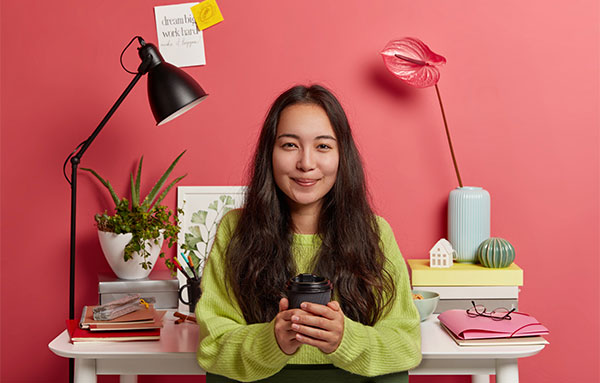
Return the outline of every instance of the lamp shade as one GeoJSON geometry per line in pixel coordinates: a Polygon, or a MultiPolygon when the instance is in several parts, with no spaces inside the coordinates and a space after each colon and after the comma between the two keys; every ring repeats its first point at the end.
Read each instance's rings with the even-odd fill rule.
{"type": "Polygon", "coordinates": [[[177,67],[164,61],[148,70],[148,76],[147,87],[149,103],[157,125],[161,125],[175,118],[191,109],[207,97],[207,93],[202,88],[192,77],[177,67]]]}

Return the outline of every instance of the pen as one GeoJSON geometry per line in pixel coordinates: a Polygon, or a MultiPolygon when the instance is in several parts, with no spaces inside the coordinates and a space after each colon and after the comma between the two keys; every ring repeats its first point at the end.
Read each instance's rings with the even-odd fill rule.
{"type": "Polygon", "coordinates": [[[190,257],[188,257],[188,261],[190,265],[190,267],[193,273],[195,278],[198,278],[198,276],[197,276],[193,262],[193,259],[190,257]]]}
{"type": "Polygon", "coordinates": [[[185,271],[179,262],[176,257],[173,258],[175,265],[176,263],[176,267],[185,275],[187,279],[192,279],[185,271]]]}
{"type": "Polygon", "coordinates": [[[189,257],[184,254],[184,252],[180,252],[181,255],[188,265],[194,276],[196,278],[198,277],[194,268],[193,261],[190,255],[189,257]]]}
{"type": "Polygon", "coordinates": [[[190,262],[188,258],[185,254],[184,252],[180,252],[180,253],[182,257],[190,268],[191,270],[192,266],[190,264],[190,262]]]}

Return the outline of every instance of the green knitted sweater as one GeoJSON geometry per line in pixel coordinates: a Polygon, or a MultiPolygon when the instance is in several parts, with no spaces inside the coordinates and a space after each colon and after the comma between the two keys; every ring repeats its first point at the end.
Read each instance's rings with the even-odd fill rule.
{"type": "MultiPolygon", "coordinates": [[[[392,307],[373,327],[345,318],[343,339],[337,350],[327,355],[313,346],[303,345],[292,355],[283,354],[277,343],[274,332],[274,320],[266,323],[247,324],[232,291],[227,288],[224,281],[224,254],[239,219],[239,211],[232,211],[222,219],[209,257],[203,272],[201,287],[203,292],[196,309],[196,316],[200,329],[200,340],[197,356],[199,365],[209,372],[241,381],[250,381],[267,378],[277,373],[287,364],[329,364],[358,375],[373,376],[408,370],[418,365],[421,360],[420,348],[421,344],[419,316],[412,299],[407,269],[394,237],[391,227],[383,218],[377,216],[382,249],[388,261],[386,268],[392,275],[396,285],[397,295],[392,307]]],[[[295,234],[292,246],[298,273],[311,272],[308,268],[320,245],[318,235],[295,234]]]]}

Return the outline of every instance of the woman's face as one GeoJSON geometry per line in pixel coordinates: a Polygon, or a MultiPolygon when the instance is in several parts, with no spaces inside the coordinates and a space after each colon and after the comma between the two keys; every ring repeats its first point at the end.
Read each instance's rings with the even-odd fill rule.
{"type": "Polygon", "coordinates": [[[314,212],[320,211],[323,198],[331,189],[335,182],[339,163],[339,154],[336,136],[326,113],[320,106],[313,104],[295,104],[287,107],[282,111],[277,128],[276,139],[272,156],[274,178],[277,185],[287,197],[292,211],[296,211],[308,209],[314,212]]]}

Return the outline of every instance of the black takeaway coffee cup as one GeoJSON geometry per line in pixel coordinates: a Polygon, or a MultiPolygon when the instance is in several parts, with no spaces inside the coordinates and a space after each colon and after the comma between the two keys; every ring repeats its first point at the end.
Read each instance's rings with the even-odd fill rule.
{"type": "Polygon", "coordinates": [[[285,288],[289,302],[289,309],[300,308],[300,304],[303,302],[310,302],[325,305],[330,301],[331,297],[332,285],[329,279],[312,274],[300,274],[287,281],[285,288]]]}

